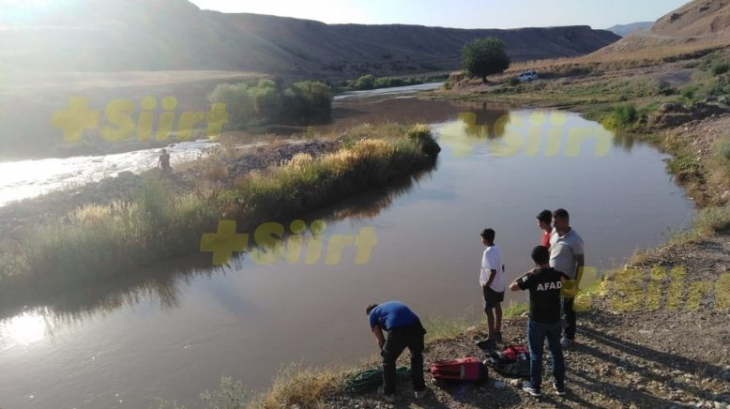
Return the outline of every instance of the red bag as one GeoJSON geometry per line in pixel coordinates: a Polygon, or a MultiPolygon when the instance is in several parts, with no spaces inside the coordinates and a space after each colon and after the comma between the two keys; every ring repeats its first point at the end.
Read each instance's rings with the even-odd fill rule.
{"type": "Polygon", "coordinates": [[[512,361],[529,359],[530,355],[529,349],[523,345],[507,345],[503,351],[498,352],[500,359],[507,361],[512,361]]]}
{"type": "Polygon", "coordinates": [[[476,382],[481,382],[487,377],[486,372],[486,367],[478,359],[470,357],[460,358],[461,359],[440,361],[433,364],[430,368],[430,372],[433,378],[437,380],[467,381],[476,382]]]}

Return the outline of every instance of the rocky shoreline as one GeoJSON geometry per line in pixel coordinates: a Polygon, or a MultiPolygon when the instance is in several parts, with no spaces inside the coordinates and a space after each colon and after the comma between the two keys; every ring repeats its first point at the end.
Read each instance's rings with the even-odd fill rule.
{"type": "MultiPolygon", "coordinates": [[[[605,285],[605,294],[593,298],[591,311],[580,314],[577,341],[566,353],[568,396],[561,398],[554,395],[549,379],[543,381],[543,398],[531,398],[520,389],[521,383],[490,372],[490,381],[483,387],[467,384],[441,388],[431,385],[432,392],[425,400],[414,401],[410,384],[406,381],[399,384],[398,400],[392,405],[384,403],[376,394],[338,393],[326,400],[325,407],[342,409],[349,408],[374,409],[410,407],[427,408],[540,408],[555,407],[578,408],[590,407],[607,408],[685,408],[730,409],[730,281],[727,273],[730,269],[730,241],[726,234],[679,248],[668,246],[635,266],[646,279],[642,289],[641,305],[633,311],[620,311],[615,308],[625,296],[610,280],[605,285]],[[693,309],[694,301],[685,289],[682,299],[674,309],[672,299],[664,298],[658,308],[648,306],[646,286],[651,285],[649,278],[657,265],[669,271],[680,266],[688,272],[685,288],[691,288],[693,283],[716,283],[725,275],[724,292],[709,290],[697,299],[699,308],[693,309]]],[[[471,327],[455,339],[433,342],[425,352],[426,366],[435,361],[463,356],[484,357],[483,353],[475,344],[486,335],[471,327]]],[[[504,343],[525,343],[526,317],[506,320],[504,327],[504,343]]],[[[665,290],[672,283],[668,275],[660,281],[665,290]]],[[[401,364],[408,365],[404,356],[401,364]]]]}

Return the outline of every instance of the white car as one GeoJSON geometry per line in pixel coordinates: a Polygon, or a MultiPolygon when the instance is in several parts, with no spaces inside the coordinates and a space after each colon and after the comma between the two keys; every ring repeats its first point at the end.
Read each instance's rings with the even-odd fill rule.
{"type": "Polygon", "coordinates": [[[538,78],[538,74],[534,71],[528,71],[521,74],[517,77],[520,82],[527,82],[531,81],[539,79],[538,78]]]}

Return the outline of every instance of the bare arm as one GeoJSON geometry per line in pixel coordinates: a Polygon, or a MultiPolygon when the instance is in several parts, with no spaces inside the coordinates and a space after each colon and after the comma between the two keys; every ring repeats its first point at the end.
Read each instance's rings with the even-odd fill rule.
{"type": "Polygon", "coordinates": [[[376,326],[372,328],[372,331],[377,341],[379,348],[382,349],[385,343],[385,339],[382,330],[379,326],[376,325],[376,326]]]}

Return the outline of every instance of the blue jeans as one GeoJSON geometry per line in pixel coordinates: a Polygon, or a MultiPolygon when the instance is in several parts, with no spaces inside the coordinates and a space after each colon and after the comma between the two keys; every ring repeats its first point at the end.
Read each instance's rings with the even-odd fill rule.
{"type": "Polygon", "coordinates": [[[565,379],[565,367],[560,340],[562,328],[560,322],[552,324],[542,324],[529,320],[527,330],[527,335],[530,354],[530,360],[531,386],[539,391],[542,380],[542,364],[544,340],[547,338],[552,357],[553,376],[558,387],[563,387],[565,379]]]}

